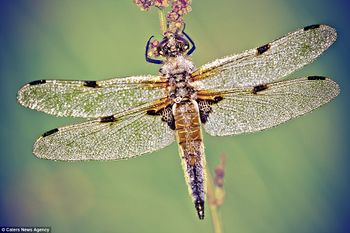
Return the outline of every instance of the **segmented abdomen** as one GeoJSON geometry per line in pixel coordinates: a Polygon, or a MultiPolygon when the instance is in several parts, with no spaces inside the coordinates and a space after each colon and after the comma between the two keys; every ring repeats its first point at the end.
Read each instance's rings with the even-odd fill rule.
{"type": "Polygon", "coordinates": [[[200,125],[200,120],[198,106],[195,101],[187,101],[174,104],[173,109],[177,139],[178,143],[184,171],[189,190],[194,202],[200,220],[204,218],[204,204],[206,188],[205,173],[205,158],[200,125]]]}

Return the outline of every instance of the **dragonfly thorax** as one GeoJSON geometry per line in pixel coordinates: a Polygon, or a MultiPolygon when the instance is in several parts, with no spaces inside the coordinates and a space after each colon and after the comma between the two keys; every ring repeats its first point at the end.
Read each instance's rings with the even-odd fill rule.
{"type": "Polygon", "coordinates": [[[192,62],[183,56],[179,56],[177,57],[171,57],[167,59],[165,63],[160,70],[161,75],[165,76],[167,80],[168,86],[167,91],[168,89],[168,96],[174,100],[174,102],[180,102],[183,100],[193,99],[195,94],[194,88],[190,85],[191,79],[191,74],[195,68],[192,62]]]}

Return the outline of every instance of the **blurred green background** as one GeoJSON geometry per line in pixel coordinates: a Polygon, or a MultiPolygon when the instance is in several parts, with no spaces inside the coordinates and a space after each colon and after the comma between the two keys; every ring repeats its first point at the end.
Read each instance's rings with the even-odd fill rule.
{"type": "MultiPolygon", "coordinates": [[[[79,121],[75,119],[58,118],[24,108],[16,103],[16,92],[21,86],[30,81],[40,79],[72,79],[90,80],[132,75],[156,74],[160,67],[145,62],[143,56],[145,43],[151,35],[160,36],[157,11],[141,12],[130,0],[118,1],[47,1],[43,0],[23,1],[2,0],[0,8],[1,20],[0,24],[1,126],[1,174],[0,225],[33,226],[52,226],[52,232],[202,232],[212,232],[208,206],[205,221],[198,220],[185,183],[176,144],[153,154],[126,161],[96,162],[57,162],[36,159],[32,153],[32,145],[38,136],[46,131],[59,126],[79,121]]],[[[332,102],[314,112],[275,128],[254,134],[234,137],[214,137],[204,134],[208,166],[212,172],[222,152],[227,156],[225,184],[226,200],[221,209],[224,232],[253,233],[310,232],[349,232],[347,226],[350,214],[349,157],[349,63],[350,31],[348,26],[350,1],[302,0],[223,0],[213,1],[193,0],[193,11],[186,16],[187,32],[196,43],[197,49],[192,57],[194,62],[198,66],[216,58],[259,46],[301,27],[317,23],[327,23],[338,30],[338,40],[328,51],[313,64],[293,74],[294,77],[305,75],[322,75],[331,77],[339,83],[342,90],[340,95],[332,102]]]]}

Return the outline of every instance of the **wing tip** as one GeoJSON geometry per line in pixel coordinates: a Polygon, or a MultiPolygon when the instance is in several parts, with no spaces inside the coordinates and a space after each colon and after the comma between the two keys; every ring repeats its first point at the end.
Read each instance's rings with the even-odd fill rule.
{"type": "Polygon", "coordinates": [[[337,33],[336,29],[331,26],[330,26],[326,24],[312,24],[314,25],[305,26],[302,30],[306,32],[307,31],[319,30],[327,36],[330,43],[331,44],[332,44],[336,41],[337,37],[337,33]]]}
{"type": "Polygon", "coordinates": [[[32,150],[32,152],[36,158],[41,159],[52,161],[71,161],[73,160],[63,159],[58,157],[54,157],[58,154],[53,153],[56,151],[52,151],[48,150],[47,145],[46,147],[44,142],[43,144],[43,140],[45,140],[47,136],[51,135],[54,133],[58,132],[58,130],[56,127],[55,129],[48,131],[41,135],[36,141],[33,145],[32,150]],[[46,150],[45,151],[45,146],[46,148],[46,150]]]}
{"type": "Polygon", "coordinates": [[[30,87],[35,86],[41,85],[47,83],[47,80],[41,79],[39,80],[35,80],[28,83],[24,85],[18,90],[16,98],[17,98],[17,102],[22,105],[26,107],[29,107],[29,104],[24,101],[24,94],[30,87]]]}
{"type": "Polygon", "coordinates": [[[29,83],[25,85],[20,88],[17,93],[16,98],[18,103],[25,107],[28,107],[28,103],[27,105],[26,102],[24,100],[24,96],[23,96],[28,87],[30,87],[30,84],[29,83]]]}
{"type": "Polygon", "coordinates": [[[336,29],[326,24],[320,24],[320,28],[323,32],[327,33],[330,39],[330,44],[333,44],[336,40],[338,35],[336,29]]]}
{"type": "Polygon", "coordinates": [[[335,81],[329,78],[326,79],[334,85],[334,94],[332,98],[330,99],[333,99],[339,95],[341,91],[340,85],[335,81]]]}
{"type": "Polygon", "coordinates": [[[38,150],[38,145],[40,141],[40,140],[44,137],[40,136],[33,145],[32,150],[33,153],[35,157],[39,158],[40,159],[46,159],[46,157],[41,155],[39,148],[38,150]]]}
{"type": "Polygon", "coordinates": [[[339,95],[341,90],[339,84],[335,81],[332,79],[328,77],[322,76],[309,76],[308,75],[307,80],[312,81],[323,81],[328,83],[329,89],[331,94],[328,101],[323,104],[325,104],[329,102],[339,95]]]}
{"type": "Polygon", "coordinates": [[[325,31],[329,32],[331,39],[331,40],[333,44],[336,40],[338,36],[336,29],[328,25],[324,24],[321,25],[321,26],[324,30],[325,31]]]}

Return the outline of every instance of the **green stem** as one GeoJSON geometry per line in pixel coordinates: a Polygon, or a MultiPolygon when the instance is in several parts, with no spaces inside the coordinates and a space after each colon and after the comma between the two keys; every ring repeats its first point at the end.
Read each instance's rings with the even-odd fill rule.
{"type": "Polygon", "coordinates": [[[215,204],[216,200],[215,194],[213,186],[213,181],[210,173],[208,169],[207,170],[207,176],[208,180],[207,184],[208,200],[209,208],[210,210],[212,223],[214,232],[217,233],[222,233],[221,219],[220,218],[218,210],[218,206],[215,204]]]}

